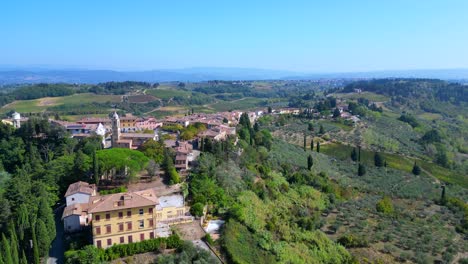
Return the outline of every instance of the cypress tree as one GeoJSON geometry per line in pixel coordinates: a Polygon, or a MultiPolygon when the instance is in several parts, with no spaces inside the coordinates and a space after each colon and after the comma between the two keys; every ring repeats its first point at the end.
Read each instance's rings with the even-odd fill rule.
{"type": "Polygon", "coordinates": [[[258,132],[260,128],[259,127],[258,123],[256,122],[254,125],[254,131],[257,132],[258,132]]]}
{"type": "Polygon", "coordinates": [[[51,240],[47,231],[46,226],[42,219],[38,219],[37,221],[36,228],[36,237],[38,244],[38,248],[39,254],[42,258],[48,255],[48,253],[50,246],[51,240]]]}
{"type": "Polygon", "coordinates": [[[5,264],[13,264],[13,258],[11,252],[10,243],[7,239],[5,235],[6,234],[2,234],[2,245],[1,243],[2,258],[5,264]]]}
{"type": "Polygon", "coordinates": [[[12,258],[14,263],[19,263],[19,255],[18,250],[19,242],[16,233],[15,229],[14,224],[15,223],[11,222],[9,224],[9,228],[10,246],[12,258]]]}
{"type": "Polygon", "coordinates": [[[351,157],[352,161],[357,161],[358,159],[358,154],[356,150],[356,148],[353,148],[351,153],[351,157]]]}
{"type": "Polygon", "coordinates": [[[309,155],[308,158],[308,170],[312,170],[311,169],[313,165],[313,159],[311,155],[309,155]]]}
{"type": "Polygon", "coordinates": [[[374,163],[376,167],[383,167],[384,165],[384,159],[380,153],[376,152],[374,155],[374,163]]]}
{"type": "Polygon", "coordinates": [[[313,137],[312,136],[310,147],[311,151],[313,151],[314,145],[313,137]]]}
{"type": "Polygon", "coordinates": [[[39,250],[37,241],[36,237],[36,233],[34,225],[32,227],[32,234],[33,252],[33,262],[34,264],[38,264],[40,263],[39,250]]]}
{"type": "Polygon", "coordinates": [[[316,149],[316,150],[319,154],[320,150],[320,142],[317,142],[316,149]]]}
{"type": "Polygon", "coordinates": [[[38,219],[42,219],[46,227],[46,230],[48,230],[49,240],[53,241],[56,235],[56,230],[54,216],[51,207],[47,204],[47,199],[44,195],[40,200],[39,204],[38,215],[38,219]]]}
{"type": "Polygon", "coordinates": [[[442,191],[440,201],[441,204],[444,205],[447,203],[446,192],[446,187],[444,184],[442,187],[442,191]]]}
{"type": "Polygon", "coordinates": [[[366,174],[366,171],[365,166],[359,163],[358,170],[358,176],[362,176],[366,174]]]}
{"type": "Polygon", "coordinates": [[[416,164],[418,163],[414,162],[413,169],[412,168],[412,173],[415,175],[420,175],[421,171],[421,168],[416,164]]]}
{"type": "Polygon", "coordinates": [[[100,177],[99,170],[99,166],[97,157],[95,149],[93,152],[93,173],[96,186],[97,185],[99,184],[100,177]]]}
{"type": "Polygon", "coordinates": [[[28,261],[25,253],[23,249],[22,254],[22,255],[19,263],[22,264],[28,264],[28,261]]]}
{"type": "Polygon", "coordinates": [[[30,227],[30,224],[28,211],[25,204],[21,204],[18,211],[18,217],[17,222],[19,239],[20,241],[24,241],[25,239],[25,235],[27,231],[30,227]]]}
{"type": "Polygon", "coordinates": [[[323,135],[325,133],[323,125],[320,125],[319,132],[319,134],[323,135]]]}

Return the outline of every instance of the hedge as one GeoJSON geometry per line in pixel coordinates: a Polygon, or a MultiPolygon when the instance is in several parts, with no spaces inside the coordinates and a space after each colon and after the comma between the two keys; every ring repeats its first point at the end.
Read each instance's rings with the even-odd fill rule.
{"type": "Polygon", "coordinates": [[[79,264],[94,263],[104,261],[110,261],[124,257],[148,252],[161,251],[165,249],[177,249],[183,244],[183,240],[176,234],[166,237],[160,237],[139,242],[126,244],[115,245],[106,249],[100,249],[90,245],[87,246],[81,250],[68,250],[65,254],[66,263],[73,264],[79,264]]]}

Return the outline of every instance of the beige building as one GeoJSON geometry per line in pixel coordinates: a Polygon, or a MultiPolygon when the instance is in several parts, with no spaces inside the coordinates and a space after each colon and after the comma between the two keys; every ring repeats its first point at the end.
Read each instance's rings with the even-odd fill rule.
{"type": "Polygon", "coordinates": [[[184,199],[181,194],[176,194],[158,197],[154,189],[149,189],[141,191],[111,194],[102,196],[96,195],[95,186],[82,182],[78,182],[70,185],[66,198],[70,203],[65,209],[62,218],[64,222],[65,230],[70,232],[79,230],[88,225],[92,226],[93,243],[96,247],[105,248],[118,244],[125,244],[163,236],[169,236],[171,233],[169,225],[193,221],[193,217],[189,214],[190,208],[185,206],[184,199]]]}

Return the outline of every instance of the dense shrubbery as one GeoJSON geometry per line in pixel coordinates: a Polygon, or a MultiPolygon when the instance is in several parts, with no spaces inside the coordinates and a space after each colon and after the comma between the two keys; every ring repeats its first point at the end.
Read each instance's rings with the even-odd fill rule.
{"type": "Polygon", "coordinates": [[[106,249],[99,249],[92,245],[89,245],[80,250],[72,250],[65,252],[65,262],[68,264],[88,264],[100,263],[104,261],[109,261],[124,257],[147,252],[160,252],[165,249],[175,249],[180,248],[183,244],[183,242],[178,235],[172,235],[166,238],[161,237],[134,243],[115,245],[106,249]]]}
{"type": "Polygon", "coordinates": [[[413,128],[419,126],[419,123],[414,116],[407,114],[403,114],[397,119],[403,122],[405,122],[411,125],[413,128]]]}
{"type": "Polygon", "coordinates": [[[351,234],[347,234],[342,236],[336,241],[347,248],[354,248],[367,247],[369,244],[368,240],[362,237],[351,234]]]}
{"type": "Polygon", "coordinates": [[[121,186],[113,189],[107,190],[103,190],[99,191],[99,194],[102,195],[112,194],[119,193],[127,192],[127,188],[125,186],[121,186]]]}

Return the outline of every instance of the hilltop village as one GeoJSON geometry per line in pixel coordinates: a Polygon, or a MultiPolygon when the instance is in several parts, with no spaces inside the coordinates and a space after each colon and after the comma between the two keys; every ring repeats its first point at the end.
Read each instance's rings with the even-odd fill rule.
{"type": "MultiPolygon", "coordinates": [[[[101,195],[97,185],[79,181],[69,185],[65,195],[66,202],[62,217],[65,233],[87,232],[91,228],[92,240],[94,245],[99,248],[107,248],[113,245],[137,242],[158,237],[167,237],[172,234],[170,226],[194,221],[194,217],[190,213],[190,207],[185,204],[185,198],[180,188],[174,188],[169,191],[160,192],[157,188],[149,188],[101,195]]],[[[50,124],[64,128],[73,138],[82,139],[93,137],[99,137],[103,149],[113,148],[134,149],[141,149],[145,142],[152,141],[162,142],[165,147],[175,152],[174,167],[179,174],[185,176],[207,141],[223,141],[232,137],[237,144],[236,128],[243,113],[238,111],[211,114],[201,113],[192,113],[181,117],[171,116],[160,120],[153,117],[138,117],[131,114],[119,114],[115,112],[110,113],[108,117],[85,117],[73,122],[49,119],[50,124]]],[[[297,115],[308,111],[295,108],[286,108],[274,110],[270,108],[244,112],[252,124],[260,117],[266,114],[288,115],[297,115]]],[[[1,121],[18,128],[28,120],[15,111],[10,118],[1,121]]],[[[342,116],[347,118],[351,116],[346,112],[347,106],[337,108],[342,116]]]]}

